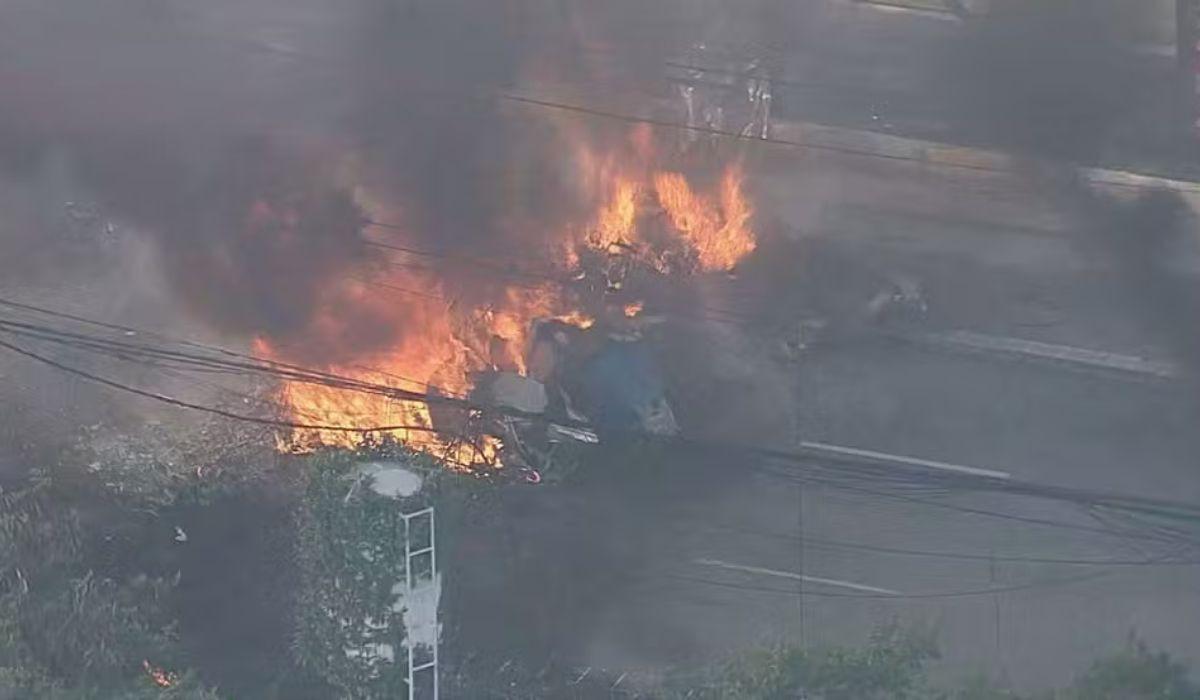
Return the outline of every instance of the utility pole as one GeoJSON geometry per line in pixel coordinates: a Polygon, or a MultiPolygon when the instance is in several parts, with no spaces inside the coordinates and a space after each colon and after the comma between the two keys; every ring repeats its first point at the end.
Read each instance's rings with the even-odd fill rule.
{"type": "MultiPolygon", "coordinates": [[[[994,631],[995,655],[997,659],[1002,659],[1001,626],[1001,614],[999,593],[994,593],[992,597],[994,620],[994,631]]],[[[989,586],[995,589],[997,580],[996,563],[994,549],[989,552],[989,586]]]]}
{"type": "Polygon", "coordinates": [[[804,486],[801,480],[797,486],[798,491],[797,514],[798,535],[797,540],[797,572],[800,576],[796,579],[797,583],[798,619],[799,645],[802,649],[806,646],[804,576],[805,535],[804,530],[804,486]]]}

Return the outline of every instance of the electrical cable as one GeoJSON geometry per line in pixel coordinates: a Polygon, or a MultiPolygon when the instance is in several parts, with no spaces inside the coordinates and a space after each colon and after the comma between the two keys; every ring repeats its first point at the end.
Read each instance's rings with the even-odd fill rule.
{"type": "MultiPolygon", "coordinates": [[[[1140,517],[1193,521],[1200,508],[1194,504],[1059,487],[974,476],[929,474],[899,465],[884,468],[876,464],[862,465],[848,459],[832,459],[828,454],[819,459],[805,452],[688,438],[683,436],[661,437],[633,434],[629,436],[672,447],[686,448],[705,455],[722,454],[787,462],[808,470],[804,473],[781,471],[766,465],[755,465],[755,469],[778,477],[810,483],[824,483],[849,491],[1015,521],[1113,535],[1110,530],[944,503],[866,488],[853,482],[875,484],[887,478],[886,471],[896,472],[890,481],[897,486],[939,487],[959,491],[988,491],[1017,496],[1031,496],[1135,514],[1140,517]],[[836,470],[821,463],[839,464],[836,470]]],[[[429,404],[441,403],[477,412],[489,412],[548,423],[545,416],[443,396],[424,394],[342,377],[305,368],[242,360],[240,354],[229,352],[228,359],[164,350],[121,341],[108,340],[0,319],[0,328],[9,333],[32,334],[34,338],[100,352],[110,352],[120,359],[135,360],[140,356],[180,363],[182,367],[222,368],[263,373],[287,379],[429,404]]],[[[131,387],[52,360],[7,342],[4,347],[109,386],[179,405],[177,398],[131,387]]],[[[430,430],[427,426],[379,426],[374,428],[338,426],[294,425],[285,421],[273,421],[274,426],[318,429],[325,428],[361,433],[420,428],[430,430]]],[[[1188,533],[1178,530],[1172,532],[1132,533],[1144,540],[1179,542],[1188,533]]],[[[213,408],[192,404],[186,407],[204,410],[213,408]]],[[[246,417],[236,413],[227,417],[238,419],[246,417]]]]}
{"type": "Polygon", "coordinates": [[[801,541],[812,547],[866,552],[878,554],[953,560],[988,562],[990,561],[1016,563],[1073,566],[1122,567],[1161,566],[1200,566],[1200,559],[1191,560],[1119,559],[1091,559],[1047,557],[1020,555],[995,555],[961,552],[953,552],[891,547],[815,537],[768,531],[695,519],[689,521],[687,527],[729,532],[789,541],[801,541]]]}
{"type": "MultiPolygon", "coordinates": [[[[810,588],[803,592],[804,596],[827,598],[889,600],[944,599],[983,596],[1024,591],[1077,584],[1109,576],[1117,572],[1113,570],[1104,570],[1067,577],[1007,586],[944,592],[883,594],[863,593],[858,594],[815,591],[810,588]]],[[[660,577],[680,581],[740,590],[772,593],[791,596],[799,595],[794,588],[790,589],[725,582],[712,579],[675,574],[660,574],[660,577]]]]}

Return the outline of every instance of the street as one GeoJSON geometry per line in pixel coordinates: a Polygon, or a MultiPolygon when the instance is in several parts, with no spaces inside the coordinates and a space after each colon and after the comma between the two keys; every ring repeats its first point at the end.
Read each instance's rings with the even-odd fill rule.
{"type": "MultiPolygon", "coordinates": [[[[1031,689],[1065,682],[1093,657],[1120,646],[1131,632],[1189,659],[1200,655],[1198,567],[1154,562],[1177,550],[1161,542],[1115,535],[1105,529],[1122,525],[1068,504],[1014,497],[798,484],[749,464],[700,459],[698,463],[659,465],[660,473],[627,480],[629,466],[607,465],[621,476],[561,492],[523,493],[511,504],[516,540],[527,557],[516,569],[554,558],[557,569],[523,579],[531,597],[524,609],[505,592],[512,626],[527,612],[550,616],[548,653],[579,665],[652,678],[674,668],[719,660],[751,645],[787,640],[806,644],[861,643],[874,628],[893,620],[936,628],[946,669],[977,669],[1031,689]]],[[[679,402],[686,427],[689,404],[709,435],[776,446],[806,440],[994,470],[1030,481],[1195,502],[1200,496],[1194,473],[1199,413],[1190,381],[1124,375],[1012,358],[966,354],[879,337],[813,350],[794,363],[777,361],[765,340],[745,338],[740,327],[709,321],[709,356],[738,353],[737,362],[710,359],[708,380],[684,386],[679,402]]],[[[767,206],[802,251],[822,249],[871,269],[915,276],[927,291],[929,315],[921,331],[957,329],[1157,360],[1173,360],[1173,350],[1143,318],[1109,263],[1072,224],[1074,213],[1013,175],[947,173],[906,164],[800,153],[780,155],[758,180],[767,206]]]]}

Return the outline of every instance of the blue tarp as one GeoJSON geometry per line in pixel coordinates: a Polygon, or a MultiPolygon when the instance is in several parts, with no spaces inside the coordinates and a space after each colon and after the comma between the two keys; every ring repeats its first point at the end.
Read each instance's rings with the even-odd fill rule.
{"type": "Polygon", "coordinates": [[[642,429],[643,416],[656,405],[665,401],[665,387],[651,352],[644,343],[608,341],[601,350],[582,367],[579,378],[582,403],[597,429],[604,431],[638,431],[642,429]]]}

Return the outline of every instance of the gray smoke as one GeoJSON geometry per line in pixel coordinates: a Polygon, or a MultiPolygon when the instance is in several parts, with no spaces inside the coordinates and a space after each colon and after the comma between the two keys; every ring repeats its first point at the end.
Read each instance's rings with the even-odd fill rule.
{"type": "Polygon", "coordinates": [[[956,103],[963,124],[986,142],[1041,156],[1093,161],[1100,153],[1114,125],[1149,97],[1148,84],[1139,73],[1137,57],[1132,54],[1132,39],[1142,7],[1127,0],[1006,0],[988,4],[989,12],[968,28],[957,56],[951,57],[949,75],[953,85],[947,92],[956,103]]]}
{"type": "MultiPolygon", "coordinates": [[[[332,173],[333,154],[351,150],[364,156],[366,175],[404,207],[404,223],[425,247],[451,254],[477,248],[512,251],[513,243],[578,209],[555,163],[555,135],[544,114],[504,107],[484,96],[512,88],[530,71],[561,80],[638,75],[637,66],[664,59],[700,3],[678,0],[649,9],[628,0],[606,4],[545,0],[257,0],[186,3],[169,0],[105,0],[81,4],[64,0],[15,0],[0,8],[0,80],[6,97],[0,105],[0,166],[13,178],[34,179],[53,153],[107,214],[151,235],[160,252],[167,277],[183,306],[220,329],[236,333],[264,333],[286,342],[303,338],[325,284],[382,256],[358,242],[363,218],[332,173]],[[517,230],[514,220],[533,224],[517,230]]],[[[340,321],[346,337],[332,348],[310,348],[314,356],[379,346],[403,331],[384,318],[351,310],[340,321]]],[[[14,251],[23,241],[6,231],[0,246],[14,251]]],[[[35,275],[57,275],[52,260],[35,275]]]]}

